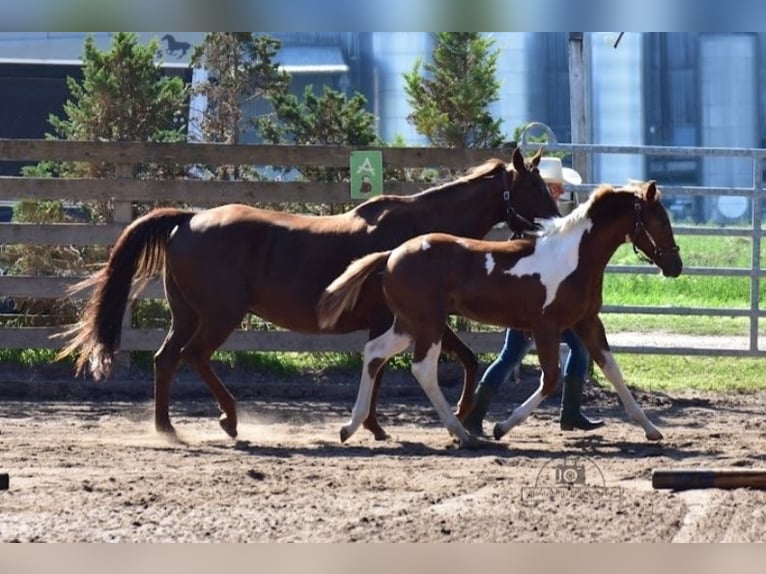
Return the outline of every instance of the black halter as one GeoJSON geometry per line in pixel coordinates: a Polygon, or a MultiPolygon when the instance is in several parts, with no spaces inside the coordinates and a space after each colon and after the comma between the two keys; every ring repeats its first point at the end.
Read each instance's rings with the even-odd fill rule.
{"type": "MultiPolygon", "coordinates": [[[[643,203],[639,197],[634,200],[634,214],[635,218],[633,230],[631,234],[631,239],[634,252],[641,260],[650,263],[657,264],[657,262],[666,252],[660,247],[659,247],[651,234],[646,227],[643,221],[643,203]],[[636,247],[636,240],[640,233],[643,233],[653,248],[653,252],[650,259],[636,247]]],[[[666,251],[673,252],[678,252],[680,247],[675,243],[666,251]]]]}
{"type": "Polygon", "coordinates": [[[504,166],[502,169],[503,187],[504,185],[503,198],[506,209],[506,218],[508,227],[514,234],[537,230],[540,229],[538,225],[528,220],[517,212],[513,206],[511,200],[511,194],[507,180],[507,171],[504,166]]]}

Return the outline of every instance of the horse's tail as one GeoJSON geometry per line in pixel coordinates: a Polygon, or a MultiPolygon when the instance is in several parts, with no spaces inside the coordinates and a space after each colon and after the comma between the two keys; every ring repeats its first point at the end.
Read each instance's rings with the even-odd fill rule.
{"type": "Polygon", "coordinates": [[[342,313],[353,308],[359,296],[360,290],[367,279],[372,273],[382,271],[392,251],[388,251],[371,253],[352,262],[343,273],[334,280],[323,292],[317,305],[317,316],[318,324],[321,329],[330,329],[336,325],[342,313]]]}
{"type": "Polygon", "coordinates": [[[119,347],[121,335],[122,322],[134,278],[139,282],[139,286],[163,270],[167,241],[173,229],[189,220],[195,212],[163,207],[134,220],[122,233],[116,241],[106,265],[94,274],[69,288],[70,295],[91,287],[95,288],[84,309],[81,320],[66,331],[53,336],[69,338],[69,342],[57,355],[57,360],[76,353],[76,375],[82,374],[87,363],[96,381],[105,378],[111,371],[113,358],[119,347]]]}

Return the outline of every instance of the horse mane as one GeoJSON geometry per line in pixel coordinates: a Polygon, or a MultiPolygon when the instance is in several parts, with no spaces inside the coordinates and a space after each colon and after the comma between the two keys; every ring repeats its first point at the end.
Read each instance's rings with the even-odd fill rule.
{"type": "Polygon", "coordinates": [[[540,237],[564,233],[576,226],[587,217],[588,212],[591,206],[602,197],[618,191],[610,184],[602,184],[595,188],[591,193],[586,201],[580,204],[571,212],[565,216],[546,219],[540,219],[536,220],[541,229],[533,235],[540,237]]]}
{"type": "MultiPolygon", "coordinates": [[[[620,189],[627,191],[630,191],[638,195],[643,199],[645,199],[644,191],[648,182],[640,180],[630,179],[627,185],[620,189]]],[[[655,197],[655,201],[659,202],[662,196],[660,188],[656,186],[655,197]]]]}
{"type": "Polygon", "coordinates": [[[469,182],[494,174],[500,169],[507,169],[505,162],[497,158],[490,158],[483,163],[470,169],[467,173],[456,181],[465,182],[469,182]]]}
{"type": "Polygon", "coordinates": [[[467,173],[457,179],[448,181],[433,187],[431,187],[413,195],[412,197],[424,195],[440,191],[448,187],[468,183],[493,175],[499,171],[507,169],[506,163],[499,159],[495,158],[490,158],[480,165],[472,167],[467,173]]]}
{"type": "MultiPolygon", "coordinates": [[[[647,182],[639,180],[630,180],[625,186],[617,188],[610,184],[601,184],[592,191],[587,200],[576,207],[571,213],[566,216],[547,219],[539,219],[535,222],[540,226],[540,230],[528,234],[532,236],[540,237],[567,232],[587,217],[592,205],[608,195],[622,193],[631,193],[644,198],[644,191],[647,182]]],[[[660,200],[660,190],[657,189],[656,199],[660,200]]]]}
{"type": "Polygon", "coordinates": [[[417,200],[431,197],[439,198],[441,192],[446,189],[473,182],[486,177],[493,175],[499,171],[507,169],[507,165],[503,160],[492,158],[479,165],[472,168],[464,175],[456,179],[444,182],[408,196],[384,195],[374,197],[359,205],[354,209],[354,213],[361,217],[370,224],[374,224],[384,213],[398,205],[411,203],[417,200]]]}

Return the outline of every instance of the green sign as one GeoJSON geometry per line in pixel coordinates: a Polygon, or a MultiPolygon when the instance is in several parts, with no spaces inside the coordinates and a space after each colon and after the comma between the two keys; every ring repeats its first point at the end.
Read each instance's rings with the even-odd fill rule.
{"type": "Polygon", "coordinates": [[[383,194],[383,182],[382,151],[352,151],[350,159],[350,183],[351,187],[350,192],[351,198],[358,199],[364,199],[383,194]]]}

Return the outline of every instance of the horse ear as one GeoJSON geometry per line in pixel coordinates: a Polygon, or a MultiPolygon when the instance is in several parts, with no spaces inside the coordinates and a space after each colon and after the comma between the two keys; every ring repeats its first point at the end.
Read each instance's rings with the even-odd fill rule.
{"type": "Polygon", "coordinates": [[[525,167],[524,157],[519,147],[515,147],[513,153],[512,160],[513,166],[516,171],[520,173],[526,171],[526,165],[525,167]]]}
{"type": "Polygon", "coordinates": [[[533,167],[537,167],[539,164],[543,155],[543,147],[541,146],[531,160],[531,165],[532,163],[533,167]]]}
{"type": "Polygon", "coordinates": [[[651,180],[646,182],[644,190],[644,197],[647,202],[650,203],[654,202],[656,200],[658,192],[657,193],[656,182],[655,180],[651,180]]]}

